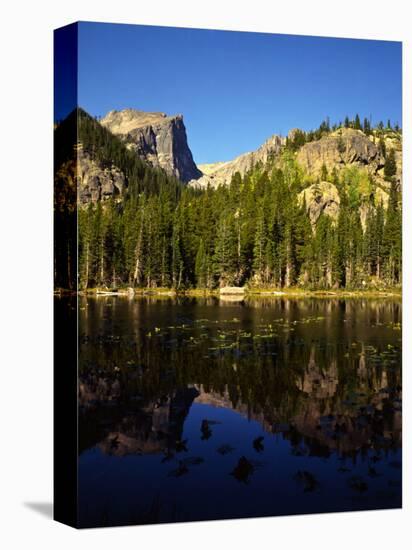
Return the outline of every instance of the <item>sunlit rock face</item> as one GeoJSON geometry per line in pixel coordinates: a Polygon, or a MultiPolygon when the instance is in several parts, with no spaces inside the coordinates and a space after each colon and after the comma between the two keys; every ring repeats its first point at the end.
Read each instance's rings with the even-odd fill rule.
{"type": "Polygon", "coordinates": [[[153,166],[164,169],[167,173],[176,177],[184,182],[201,177],[201,173],[195,164],[187,142],[186,130],[182,115],[168,116],[164,113],[156,112],[146,112],[133,109],[127,109],[120,111],[111,111],[99,122],[112,133],[122,139],[129,149],[134,151],[144,160],[148,162],[153,166]]]}
{"type": "Polygon", "coordinates": [[[298,201],[302,206],[304,202],[312,225],[315,225],[322,213],[330,217],[334,221],[336,221],[339,213],[340,199],[338,190],[334,184],[323,181],[312,185],[303,190],[298,196],[298,201]]]}
{"type": "Polygon", "coordinates": [[[367,166],[370,173],[375,173],[384,166],[385,160],[376,144],[367,136],[359,130],[348,128],[342,128],[323,137],[319,140],[307,143],[300,148],[297,155],[297,160],[300,165],[313,175],[318,175],[321,173],[323,164],[329,172],[334,168],[339,169],[347,165],[367,166]]]}
{"type": "Polygon", "coordinates": [[[195,187],[217,187],[220,185],[229,185],[234,174],[238,172],[242,177],[258,163],[262,163],[262,165],[266,165],[269,161],[278,157],[286,140],[277,135],[273,135],[261,146],[255,151],[245,153],[228,162],[219,162],[211,164],[200,164],[199,167],[203,174],[200,178],[195,179],[189,183],[195,187]]]}

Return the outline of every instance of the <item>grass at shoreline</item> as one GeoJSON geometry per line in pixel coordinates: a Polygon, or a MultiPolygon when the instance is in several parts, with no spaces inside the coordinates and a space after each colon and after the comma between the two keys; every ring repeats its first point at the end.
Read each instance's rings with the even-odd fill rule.
{"type": "Polygon", "coordinates": [[[98,297],[111,296],[125,296],[131,297],[135,296],[182,297],[214,297],[229,301],[240,301],[249,298],[318,298],[402,298],[402,289],[397,287],[383,290],[362,290],[358,289],[350,290],[345,289],[329,290],[312,290],[297,288],[280,289],[276,288],[246,288],[244,294],[239,294],[233,295],[229,294],[221,295],[218,289],[188,289],[177,291],[171,288],[159,288],[155,289],[141,288],[137,288],[132,291],[126,288],[114,290],[109,289],[95,288],[78,291],[70,291],[62,289],[57,289],[54,293],[58,295],[67,294],[78,294],[84,296],[93,296],[98,297]]]}

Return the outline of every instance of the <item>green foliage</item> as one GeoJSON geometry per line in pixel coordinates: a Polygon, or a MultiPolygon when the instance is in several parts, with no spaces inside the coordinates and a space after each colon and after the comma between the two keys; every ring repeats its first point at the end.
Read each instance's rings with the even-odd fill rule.
{"type": "Polygon", "coordinates": [[[296,129],[293,134],[293,137],[291,138],[288,137],[286,141],[286,146],[292,151],[296,151],[307,142],[306,137],[306,133],[298,129],[296,129]]]}
{"type": "Polygon", "coordinates": [[[382,136],[381,136],[379,140],[378,147],[381,154],[385,159],[386,157],[386,145],[384,140],[382,136]]]}
{"type": "Polygon", "coordinates": [[[396,164],[395,153],[394,149],[390,149],[389,153],[387,154],[385,162],[384,171],[385,178],[389,181],[396,175],[397,168],[396,164]]]}
{"type": "Polygon", "coordinates": [[[354,209],[358,209],[363,202],[369,202],[371,198],[374,186],[372,179],[366,170],[362,170],[355,166],[347,167],[341,172],[341,181],[344,186],[350,208],[354,209]]]}
{"type": "Polygon", "coordinates": [[[328,173],[326,165],[323,162],[321,169],[321,180],[323,181],[327,181],[328,179],[328,173]]]}
{"type": "Polygon", "coordinates": [[[129,190],[129,194],[137,195],[142,192],[149,194],[156,194],[160,192],[161,188],[167,185],[172,193],[178,194],[183,185],[175,178],[166,175],[164,171],[153,168],[139,158],[133,151],[129,151],[122,141],[108,131],[82,109],[77,109],[78,125],[78,139],[82,146],[84,151],[89,154],[92,158],[96,159],[103,168],[109,168],[114,165],[121,169],[127,178],[129,190]]]}
{"type": "Polygon", "coordinates": [[[284,152],[279,165],[257,165],[246,175],[235,174],[230,185],[213,189],[197,190],[183,185],[163,172],[152,168],[127,151],[120,141],[98,125],[96,121],[81,113],[80,138],[86,151],[104,165],[114,164],[126,174],[127,189],[121,202],[109,200],[79,208],[79,280],[82,288],[101,286],[113,287],[128,286],[152,288],[171,287],[181,291],[187,288],[215,288],[228,285],[266,285],[276,287],[301,286],[307,288],[363,288],[364,282],[372,278],[398,285],[401,275],[401,211],[399,193],[393,183],[387,211],[373,201],[373,183],[365,171],[351,168],[340,172],[323,170],[322,179],[331,179],[340,192],[340,212],[335,221],[323,213],[313,228],[310,222],[305,200],[298,200],[299,194],[307,183],[290,149],[284,152]],[[370,205],[363,228],[360,213],[365,205],[370,205]]]}
{"type": "Polygon", "coordinates": [[[385,277],[391,284],[400,281],[402,266],[402,217],[399,202],[399,194],[396,183],[392,181],[386,218],[386,221],[383,232],[382,247],[382,253],[384,260],[385,277]]]}
{"type": "Polygon", "coordinates": [[[341,156],[346,150],[346,146],[344,141],[341,135],[339,135],[337,145],[337,149],[341,156]]]}

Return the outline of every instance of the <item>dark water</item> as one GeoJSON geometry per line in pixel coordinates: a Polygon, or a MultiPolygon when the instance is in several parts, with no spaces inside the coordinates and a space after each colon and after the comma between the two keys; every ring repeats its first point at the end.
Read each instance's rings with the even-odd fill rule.
{"type": "Polygon", "coordinates": [[[80,300],[80,397],[79,518],[81,526],[96,526],[389,508],[401,507],[401,302],[389,300],[258,299],[239,303],[224,302],[213,299],[133,299],[112,297],[80,300]]]}

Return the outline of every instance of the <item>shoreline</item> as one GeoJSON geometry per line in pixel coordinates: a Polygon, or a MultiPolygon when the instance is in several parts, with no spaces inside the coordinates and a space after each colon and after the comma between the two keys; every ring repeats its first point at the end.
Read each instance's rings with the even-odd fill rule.
{"type": "Polygon", "coordinates": [[[171,298],[186,297],[217,298],[223,301],[242,301],[248,298],[344,298],[397,298],[402,299],[402,289],[397,288],[393,288],[385,290],[307,290],[294,288],[286,289],[272,289],[268,288],[264,289],[252,288],[245,289],[241,292],[225,293],[221,293],[219,289],[212,290],[206,289],[188,289],[177,291],[170,288],[146,289],[147,288],[127,289],[118,289],[114,290],[97,288],[76,291],[65,289],[56,289],[53,295],[62,296],[73,295],[92,297],[108,297],[112,296],[119,297],[167,297],[171,298]]]}

